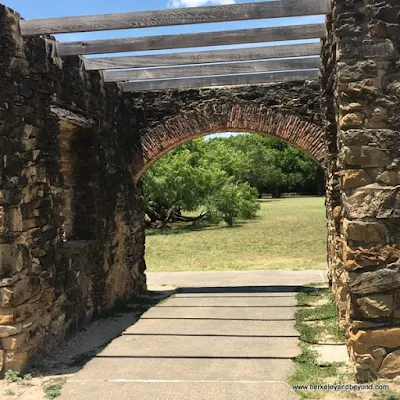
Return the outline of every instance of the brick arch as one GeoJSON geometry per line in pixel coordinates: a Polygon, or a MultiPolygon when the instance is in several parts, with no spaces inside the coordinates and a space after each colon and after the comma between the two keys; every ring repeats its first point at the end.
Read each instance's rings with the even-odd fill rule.
{"type": "Polygon", "coordinates": [[[192,139],[211,134],[232,131],[238,131],[262,134],[279,138],[303,151],[313,158],[318,164],[324,167],[325,161],[325,149],[322,128],[308,121],[293,115],[280,113],[261,105],[220,105],[210,103],[189,111],[184,112],[166,119],[160,124],[145,131],[141,138],[141,149],[133,154],[133,169],[135,178],[137,182],[149,168],[163,155],[174,148],[192,139]]]}

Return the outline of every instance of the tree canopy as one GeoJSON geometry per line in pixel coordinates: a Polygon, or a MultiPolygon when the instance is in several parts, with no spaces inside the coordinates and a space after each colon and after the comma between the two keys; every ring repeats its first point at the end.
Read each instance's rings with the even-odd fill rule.
{"type": "Polygon", "coordinates": [[[169,222],[172,218],[181,215],[181,210],[190,211],[201,210],[201,217],[218,221],[222,220],[231,226],[239,219],[254,218],[258,208],[257,197],[270,192],[275,198],[286,192],[295,192],[303,194],[322,194],[323,182],[323,171],[307,155],[283,142],[273,138],[256,135],[239,135],[227,138],[195,139],[171,151],[153,165],[143,179],[143,198],[148,217],[153,221],[169,222]]]}

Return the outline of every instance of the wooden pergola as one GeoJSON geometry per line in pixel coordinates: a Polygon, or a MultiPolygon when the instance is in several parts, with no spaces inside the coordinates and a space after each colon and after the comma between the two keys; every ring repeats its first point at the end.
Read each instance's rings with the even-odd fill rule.
{"type": "MultiPolygon", "coordinates": [[[[325,23],[315,24],[284,26],[170,35],[69,42],[56,42],[57,56],[90,55],[102,55],[110,53],[133,52],[132,56],[84,58],[84,65],[87,70],[98,70],[103,74],[105,82],[117,82],[124,92],[131,92],[157,90],[198,88],[218,86],[265,84],[275,82],[317,79],[320,62],[320,42],[207,51],[172,52],[165,54],[134,55],[134,52],[194,48],[212,46],[220,46],[311,39],[322,39],[325,35],[325,23]]],[[[43,19],[20,20],[20,28],[23,36],[116,30],[250,20],[327,14],[330,10],[328,0],[281,0],[275,1],[175,9],[43,19]]]]}

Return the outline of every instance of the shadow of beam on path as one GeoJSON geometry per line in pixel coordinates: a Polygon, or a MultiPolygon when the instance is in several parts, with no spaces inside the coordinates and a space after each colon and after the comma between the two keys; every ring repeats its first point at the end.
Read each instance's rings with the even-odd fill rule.
{"type": "Polygon", "coordinates": [[[280,356],[255,356],[257,357],[249,356],[156,356],[158,355],[152,356],[144,356],[136,355],[138,356],[118,355],[97,355],[93,358],[99,359],[98,358],[112,359],[116,358],[117,359],[174,359],[208,359],[213,360],[217,359],[236,360],[275,360],[279,359],[286,360],[292,360],[293,356],[284,357],[280,356]]]}
{"type": "Polygon", "coordinates": [[[277,296],[272,295],[262,296],[263,295],[251,296],[242,295],[236,296],[232,296],[228,295],[224,296],[182,296],[180,295],[175,297],[180,299],[183,298],[192,298],[190,299],[197,298],[214,298],[212,299],[221,298],[239,298],[237,299],[244,298],[294,298],[296,293],[294,293],[290,295],[275,295],[277,296]]]}
{"type": "MultiPolygon", "coordinates": [[[[201,305],[191,305],[185,306],[187,305],[179,306],[170,306],[160,305],[157,307],[162,308],[293,308],[296,306],[294,305],[281,305],[267,306],[245,305],[241,306],[235,305],[229,306],[201,305]]],[[[197,297],[192,297],[195,298],[197,297]]]]}
{"type": "Polygon", "coordinates": [[[212,320],[219,321],[217,320],[223,321],[221,320],[236,321],[261,321],[259,322],[266,321],[293,321],[296,319],[292,318],[288,318],[270,319],[266,319],[244,318],[207,318],[195,317],[191,318],[181,317],[141,317],[141,320],[212,320]]]}
{"type": "Polygon", "coordinates": [[[218,337],[241,338],[298,338],[300,334],[296,335],[242,335],[220,334],[179,334],[159,333],[124,333],[120,336],[166,336],[189,337],[218,337]]]}
{"type": "Polygon", "coordinates": [[[222,286],[200,287],[181,287],[177,293],[187,294],[208,293],[244,293],[248,294],[253,293],[288,293],[305,292],[319,291],[319,288],[305,286],[295,285],[297,286],[287,285],[273,285],[269,286],[222,286]]]}

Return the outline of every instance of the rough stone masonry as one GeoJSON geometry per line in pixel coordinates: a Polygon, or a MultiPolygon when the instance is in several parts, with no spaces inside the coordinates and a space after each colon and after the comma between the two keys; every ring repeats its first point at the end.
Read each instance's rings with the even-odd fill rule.
{"type": "Polygon", "coordinates": [[[321,74],[322,103],[325,115],[325,127],[327,158],[327,208],[329,235],[328,240],[328,257],[330,273],[347,339],[349,353],[355,365],[357,379],[362,382],[378,377],[392,378],[400,374],[400,153],[400,4],[398,0],[332,0],[332,13],[327,19],[327,38],[323,46],[321,74]]]}
{"type": "Polygon", "coordinates": [[[98,74],[89,74],[83,70],[80,59],[76,57],[63,59],[53,57],[53,41],[49,38],[31,38],[23,41],[18,30],[18,15],[4,6],[0,5],[0,224],[0,370],[22,369],[28,361],[45,352],[64,338],[66,334],[81,327],[97,314],[112,307],[118,299],[126,299],[136,293],[146,289],[145,279],[143,215],[141,211],[139,196],[132,177],[130,148],[133,138],[130,125],[125,122],[134,117],[128,100],[122,99],[115,85],[104,85],[98,74]]]}
{"type": "Polygon", "coordinates": [[[277,136],[306,152],[326,168],[329,272],[357,378],[361,383],[380,376],[391,378],[400,374],[400,131],[400,6],[397,0],[332,0],[332,12],[327,18],[327,36],[323,44],[320,82],[296,82],[263,86],[143,93],[121,93],[115,84],[104,84],[98,72],[86,72],[79,57],[54,57],[53,37],[21,39],[18,29],[18,14],[0,5],[0,370],[20,369],[58,343],[70,332],[81,327],[97,314],[112,307],[115,302],[145,290],[144,235],[143,216],[137,182],[152,163],[170,149],[195,137],[231,129],[277,136]]]}

